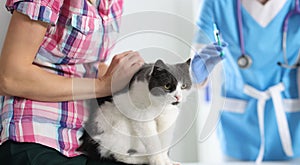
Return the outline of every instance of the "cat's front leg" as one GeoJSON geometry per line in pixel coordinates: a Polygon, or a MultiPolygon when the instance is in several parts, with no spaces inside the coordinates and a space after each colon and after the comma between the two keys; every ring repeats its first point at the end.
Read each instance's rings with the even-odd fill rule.
{"type": "Polygon", "coordinates": [[[146,121],[144,122],[136,122],[132,124],[133,129],[136,135],[142,143],[146,151],[147,156],[148,154],[149,164],[152,165],[173,165],[166,162],[166,159],[164,159],[161,143],[161,140],[158,134],[157,129],[157,123],[154,121],[146,121]]]}
{"type": "Polygon", "coordinates": [[[149,156],[149,164],[152,165],[173,165],[172,162],[167,159],[165,159],[164,155],[161,153],[155,155],[149,156]]]}
{"type": "Polygon", "coordinates": [[[149,164],[152,165],[182,165],[178,162],[175,162],[169,159],[169,157],[165,157],[164,154],[159,154],[151,156],[149,158],[149,164]]]}
{"type": "Polygon", "coordinates": [[[175,165],[180,165],[180,163],[172,161],[169,157],[168,154],[168,149],[169,151],[171,144],[172,146],[172,141],[174,133],[176,120],[179,112],[178,108],[174,106],[167,106],[162,114],[156,119],[157,123],[157,129],[160,135],[160,139],[162,147],[166,150],[162,153],[166,163],[167,161],[169,165],[170,164],[175,165]]]}

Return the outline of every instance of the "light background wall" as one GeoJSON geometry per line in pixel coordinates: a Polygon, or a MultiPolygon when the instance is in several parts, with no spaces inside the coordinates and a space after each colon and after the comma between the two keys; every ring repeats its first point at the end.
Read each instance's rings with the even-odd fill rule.
{"type": "Polygon", "coordinates": [[[10,18],[10,13],[8,12],[7,11],[5,7],[5,2],[6,1],[2,0],[0,2],[0,50],[2,50],[2,48],[4,40],[8,25],[10,18]]]}
{"type": "MultiPolygon", "coordinates": [[[[173,159],[182,162],[196,162],[196,161],[213,163],[218,162],[222,159],[218,141],[217,140],[215,130],[205,141],[200,142],[198,138],[201,129],[210,109],[210,104],[205,102],[201,101],[199,109],[196,113],[196,120],[181,141],[172,147],[170,154],[173,159]]],[[[163,36],[156,33],[144,34],[140,34],[129,37],[118,45],[117,44],[114,52],[131,49],[141,51],[146,61],[153,61],[159,57],[163,58],[166,61],[171,63],[181,61],[188,58],[190,51],[187,46],[167,36],[163,36]],[[147,48],[148,44],[152,44],[151,49],[147,48]],[[166,50],[162,48],[166,46],[166,50]]],[[[134,14],[146,11],[153,11],[173,14],[190,23],[194,24],[199,8],[200,0],[132,0],[125,0],[124,7],[124,16],[127,17],[134,14]]],[[[0,50],[2,50],[5,35],[9,21],[10,15],[4,7],[5,1],[0,1],[0,50]]],[[[177,34],[185,41],[191,43],[193,35],[193,30],[184,28],[183,21],[174,21],[170,26],[172,30],[177,34]]],[[[203,97],[204,90],[200,90],[199,95],[195,95],[196,97],[190,98],[197,102],[200,100],[204,100],[203,97]]],[[[191,109],[196,109],[191,105],[187,105],[184,109],[188,110],[191,109]]],[[[184,116],[184,112],[182,119],[190,120],[191,116],[184,116]]],[[[178,129],[187,129],[179,127],[186,121],[182,120],[178,129]]],[[[220,67],[216,72],[217,81],[219,81],[218,74],[220,67]]],[[[150,19],[146,21],[148,22],[154,21],[150,19]]]]}

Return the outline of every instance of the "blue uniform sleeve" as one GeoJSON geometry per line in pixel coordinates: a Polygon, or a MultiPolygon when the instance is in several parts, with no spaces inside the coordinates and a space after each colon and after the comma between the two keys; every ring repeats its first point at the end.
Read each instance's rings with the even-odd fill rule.
{"type": "Polygon", "coordinates": [[[197,23],[197,28],[198,26],[197,32],[195,36],[194,42],[202,44],[207,44],[208,42],[212,42],[214,39],[213,30],[214,14],[214,10],[213,5],[214,1],[212,0],[203,0],[200,11],[198,16],[197,23]]]}

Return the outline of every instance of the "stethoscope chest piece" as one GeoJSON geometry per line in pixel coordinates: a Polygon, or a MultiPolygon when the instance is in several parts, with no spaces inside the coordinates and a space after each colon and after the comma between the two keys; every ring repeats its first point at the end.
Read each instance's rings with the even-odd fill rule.
{"type": "Polygon", "coordinates": [[[249,57],[251,56],[245,55],[244,54],[240,56],[237,61],[238,66],[243,69],[249,68],[252,64],[252,59],[249,57]]]}

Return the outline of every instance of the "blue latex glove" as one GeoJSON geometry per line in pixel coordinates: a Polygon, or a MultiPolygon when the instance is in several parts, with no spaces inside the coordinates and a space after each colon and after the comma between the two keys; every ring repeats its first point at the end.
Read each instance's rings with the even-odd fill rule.
{"type": "Polygon", "coordinates": [[[203,48],[200,52],[195,54],[194,58],[192,60],[191,67],[193,75],[193,79],[194,83],[202,83],[208,76],[211,72],[215,66],[217,64],[224,59],[225,55],[223,51],[224,56],[223,54],[222,58],[220,55],[224,48],[227,47],[228,44],[225,42],[221,42],[221,44],[220,46],[216,43],[209,44],[203,48]]]}

